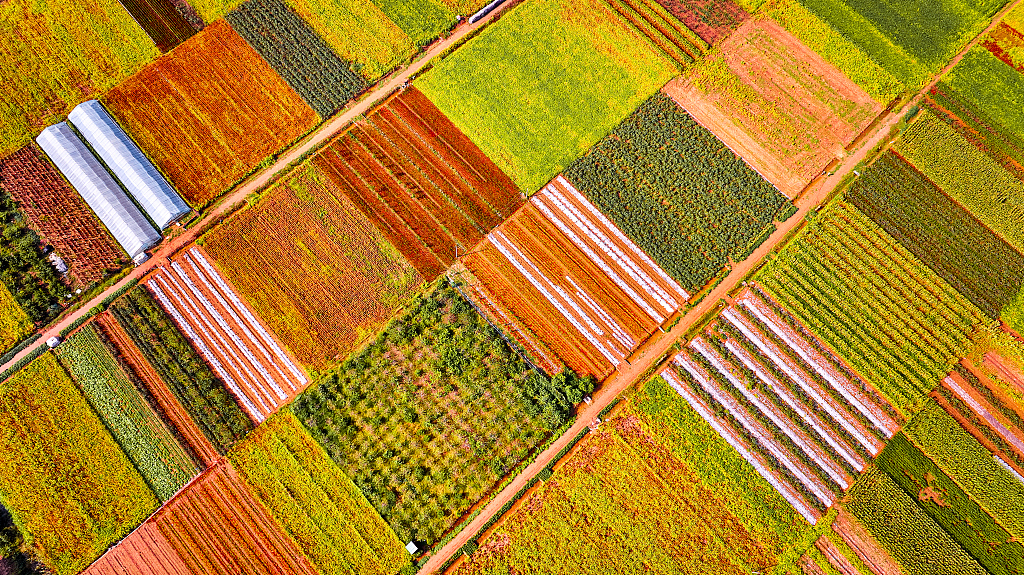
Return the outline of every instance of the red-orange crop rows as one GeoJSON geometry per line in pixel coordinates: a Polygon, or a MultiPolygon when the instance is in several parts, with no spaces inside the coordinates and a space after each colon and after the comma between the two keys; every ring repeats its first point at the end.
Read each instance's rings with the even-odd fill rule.
{"type": "Polygon", "coordinates": [[[193,206],[202,207],[251,170],[266,157],[303,134],[318,122],[318,116],[251,47],[222,20],[218,20],[108,93],[104,103],[193,206]]]}
{"type": "Polygon", "coordinates": [[[196,479],[136,530],[87,569],[84,575],[234,575],[242,573],[249,575],[315,575],[316,571],[298,548],[262,504],[251,495],[230,464],[225,461],[196,479]]]}
{"type": "Polygon", "coordinates": [[[1024,59],[1021,55],[1021,48],[1024,48],[1024,34],[1002,21],[983,41],[982,45],[1000,60],[1019,71],[1024,73],[1024,59]]]}
{"type": "Polygon", "coordinates": [[[428,279],[436,277],[453,262],[458,254],[465,253],[479,242],[486,233],[508,216],[522,203],[522,196],[511,180],[417,90],[410,87],[370,114],[365,122],[357,125],[332,142],[313,159],[314,164],[342,190],[374,223],[391,243],[428,279]]]}
{"type": "Polygon", "coordinates": [[[85,285],[103,278],[106,269],[119,269],[121,260],[126,257],[77,193],[70,188],[53,166],[46,161],[33,144],[0,161],[0,185],[16,201],[34,229],[38,231],[44,241],[53,245],[69,267],[71,274],[85,285]]]}
{"type": "MultiPolygon", "coordinates": [[[[579,373],[604,377],[686,301],[689,296],[561,176],[539,192],[511,218],[489,234],[487,241],[463,259],[466,268],[483,287],[471,286],[470,292],[498,323],[521,322],[525,329],[512,330],[527,349],[538,348],[524,334],[533,332],[564,363],[579,373]]],[[[542,356],[537,361],[547,363],[542,356]]]]}

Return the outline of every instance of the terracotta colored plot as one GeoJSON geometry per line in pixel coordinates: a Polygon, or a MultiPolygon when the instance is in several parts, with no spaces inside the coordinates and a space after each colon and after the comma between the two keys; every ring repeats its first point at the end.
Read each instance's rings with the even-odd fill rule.
{"type": "Polygon", "coordinates": [[[107,269],[118,269],[126,257],[77,193],[71,189],[53,166],[45,160],[33,144],[0,161],[0,186],[16,201],[34,229],[38,231],[44,241],[53,245],[69,267],[71,274],[84,285],[102,279],[107,269]]]}
{"type": "Polygon", "coordinates": [[[367,120],[337,138],[314,158],[313,163],[343,191],[428,280],[437,276],[461,254],[468,252],[496,225],[511,214],[524,200],[512,181],[418,91],[410,87],[367,116],[367,120]]]}
{"type": "Polygon", "coordinates": [[[1024,48],[1024,34],[1018,31],[1005,23],[1001,23],[983,40],[982,45],[1000,60],[1019,71],[1024,72],[1024,58],[1020,57],[1021,48],[1024,48]]]}
{"type": "Polygon", "coordinates": [[[233,468],[225,461],[202,475],[183,490],[141,526],[87,569],[85,575],[234,575],[240,573],[256,575],[315,575],[316,571],[263,505],[252,496],[233,468]]]}
{"type": "Polygon", "coordinates": [[[873,575],[902,575],[902,571],[897,563],[881,545],[877,542],[863,525],[851,514],[842,507],[838,507],[838,513],[834,522],[831,527],[842,539],[870,569],[873,575]]]}
{"type": "Polygon", "coordinates": [[[709,44],[714,44],[739,26],[750,17],[741,7],[731,0],[657,0],[660,4],[709,44]]]}
{"type": "Polygon", "coordinates": [[[202,207],[244,176],[267,156],[302,135],[317,123],[318,116],[272,69],[255,51],[222,20],[218,20],[108,93],[104,103],[193,206],[202,207]]]}
{"type": "Polygon", "coordinates": [[[747,21],[687,77],[669,83],[663,90],[778,189],[791,198],[835,158],[845,156],[845,148],[881,111],[881,106],[837,69],[801,43],[774,21],[763,18],[747,21]]]}

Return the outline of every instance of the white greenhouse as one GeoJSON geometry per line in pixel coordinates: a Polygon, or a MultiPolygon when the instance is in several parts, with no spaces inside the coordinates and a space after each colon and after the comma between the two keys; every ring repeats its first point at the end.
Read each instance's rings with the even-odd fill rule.
{"type": "Polygon", "coordinates": [[[105,109],[98,100],[89,100],[76,106],[69,115],[69,120],[159,228],[163,229],[186,214],[190,213],[191,209],[142,151],[105,109]]]}
{"type": "Polygon", "coordinates": [[[65,121],[45,128],[36,139],[38,144],[96,214],[129,256],[135,259],[161,240],[161,236],[90,150],[65,121]]]}

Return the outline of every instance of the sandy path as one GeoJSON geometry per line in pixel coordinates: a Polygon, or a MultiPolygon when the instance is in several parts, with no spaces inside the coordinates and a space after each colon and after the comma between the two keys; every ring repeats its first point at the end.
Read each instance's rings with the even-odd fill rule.
{"type": "MultiPolygon", "coordinates": [[[[188,247],[215,221],[232,211],[250,195],[264,187],[280,172],[286,171],[290,164],[308,152],[317,148],[348,126],[358,116],[364,114],[414,76],[433,58],[477,29],[485,26],[506,10],[517,4],[519,0],[511,0],[471,26],[465,19],[447,39],[437,42],[402,71],[368,92],[356,103],[342,113],[321,126],[280,155],[275,163],[263,170],[248,177],[218,202],[213,209],[181,235],[165,241],[151,252],[152,256],[147,262],[137,267],[127,276],[83,304],[80,309],[44,329],[40,342],[45,341],[73,323],[106,297],[133,279],[140,279],[158,265],[166,263],[168,258],[180,250],[188,247]]],[[[5,370],[35,349],[38,345],[31,345],[1,366],[0,371],[5,370]]]]}

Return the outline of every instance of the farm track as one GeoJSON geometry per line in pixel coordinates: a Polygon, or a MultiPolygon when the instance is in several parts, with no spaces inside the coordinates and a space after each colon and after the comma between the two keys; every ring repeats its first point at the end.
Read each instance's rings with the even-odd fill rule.
{"type": "MultiPolygon", "coordinates": [[[[761,264],[762,260],[795,230],[810,210],[824,203],[839,184],[875,148],[884,145],[900,118],[921,100],[956,63],[992,29],[996,27],[1004,15],[1023,0],[1013,0],[996,15],[989,26],[973,39],[923,88],[902,107],[893,111],[874,125],[871,133],[862,139],[859,146],[851,151],[829,176],[814,181],[800,192],[793,202],[799,211],[784,222],[746,259],[735,263],[726,278],[695,306],[688,310],[674,327],[665,334],[656,332],[636,349],[618,369],[602,382],[590,405],[581,406],[575,424],[556,440],[486,505],[478,516],[462,528],[460,532],[422,566],[419,573],[425,575],[435,572],[477,534],[479,530],[570,442],[596,419],[602,410],[638,379],[651,373],[666,360],[670,348],[693,325],[709,312],[741,281],[761,264]]],[[[869,564],[876,575],[899,575],[900,571],[891,558],[874,557],[869,564]]]]}

